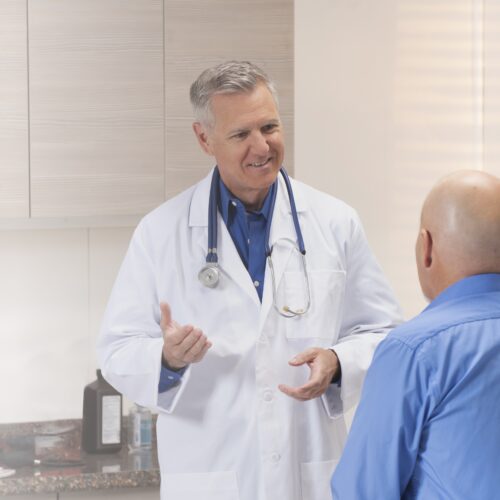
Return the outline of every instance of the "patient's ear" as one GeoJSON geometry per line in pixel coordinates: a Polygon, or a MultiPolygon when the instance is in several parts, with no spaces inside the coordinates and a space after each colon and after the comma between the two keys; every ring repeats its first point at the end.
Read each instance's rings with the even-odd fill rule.
{"type": "Polygon", "coordinates": [[[421,229],[420,234],[421,241],[422,247],[422,261],[425,268],[429,268],[432,266],[433,258],[433,241],[431,233],[426,229],[421,229]]]}

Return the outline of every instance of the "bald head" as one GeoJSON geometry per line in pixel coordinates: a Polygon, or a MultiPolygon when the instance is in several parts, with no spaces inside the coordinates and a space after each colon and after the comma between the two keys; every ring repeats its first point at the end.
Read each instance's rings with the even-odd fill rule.
{"type": "Polygon", "coordinates": [[[486,273],[500,273],[500,179],[486,173],[477,171],[460,171],[442,178],[431,191],[425,201],[422,210],[420,232],[416,247],[417,263],[421,285],[425,295],[432,299],[448,286],[467,276],[486,273]]]}

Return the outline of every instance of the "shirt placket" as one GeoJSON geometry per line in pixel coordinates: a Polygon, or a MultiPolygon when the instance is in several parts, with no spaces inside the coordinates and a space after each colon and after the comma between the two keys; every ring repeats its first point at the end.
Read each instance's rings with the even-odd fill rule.
{"type": "Polygon", "coordinates": [[[248,230],[249,238],[247,241],[249,247],[248,254],[248,270],[261,301],[262,301],[265,261],[263,236],[265,233],[265,217],[261,214],[248,214],[248,230]]]}

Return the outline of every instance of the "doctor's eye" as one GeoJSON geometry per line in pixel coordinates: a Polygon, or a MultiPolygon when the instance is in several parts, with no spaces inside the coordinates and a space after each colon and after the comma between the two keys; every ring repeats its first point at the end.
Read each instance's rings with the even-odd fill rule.
{"type": "Polygon", "coordinates": [[[271,124],[266,124],[266,125],[262,127],[262,132],[265,133],[270,133],[278,129],[279,128],[279,124],[277,123],[269,123],[271,124]]]}
{"type": "Polygon", "coordinates": [[[244,139],[248,136],[248,132],[246,131],[242,131],[237,133],[230,137],[233,139],[240,139],[240,140],[244,139]]]}

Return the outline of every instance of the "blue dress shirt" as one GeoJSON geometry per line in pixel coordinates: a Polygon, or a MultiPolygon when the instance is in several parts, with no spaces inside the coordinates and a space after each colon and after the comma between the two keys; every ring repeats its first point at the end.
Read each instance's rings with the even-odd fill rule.
{"type": "Polygon", "coordinates": [[[182,376],[186,369],[187,368],[183,368],[177,371],[173,371],[169,369],[162,365],[160,374],[160,378],[159,382],[158,391],[160,393],[164,392],[176,386],[180,383],[182,376]]]}
{"type": "Polygon", "coordinates": [[[260,301],[262,301],[262,297],[266,263],[265,240],[268,222],[270,221],[270,212],[273,201],[276,196],[276,181],[271,187],[264,201],[262,208],[258,211],[248,211],[240,200],[231,193],[220,179],[219,191],[218,208],[240,256],[243,263],[247,269],[257,291],[260,301]]]}
{"type": "MultiPolygon", "coordinates": [[[[276,194],[276,180],[272,185],[264,201],[262,208],[258,211],[247,211],[242,202],[232,194],[220,178],[218,201],[217,199],[218,208],[240,256],[243,263],[247,269],[253,282],[260,300],[262,301],[263,288],[266,264],[265,239],[268,225],[270,221],[270,213],[276,194]]],[[[160,374],[159,389],[160,394],[179,384],[185,369],[181,371],[172,371],[162,366],[160,374]]]]}
{"type": "Polygon", "coordinates": [[[366,377],[361,400],[341,459],[332,478],[332,491],[335,500],[450,499],[482,500],[500,498],[500,274],[485,274],[465,278],[446,289],[416,318],[392,331],[377,349],[366,377]]]}

